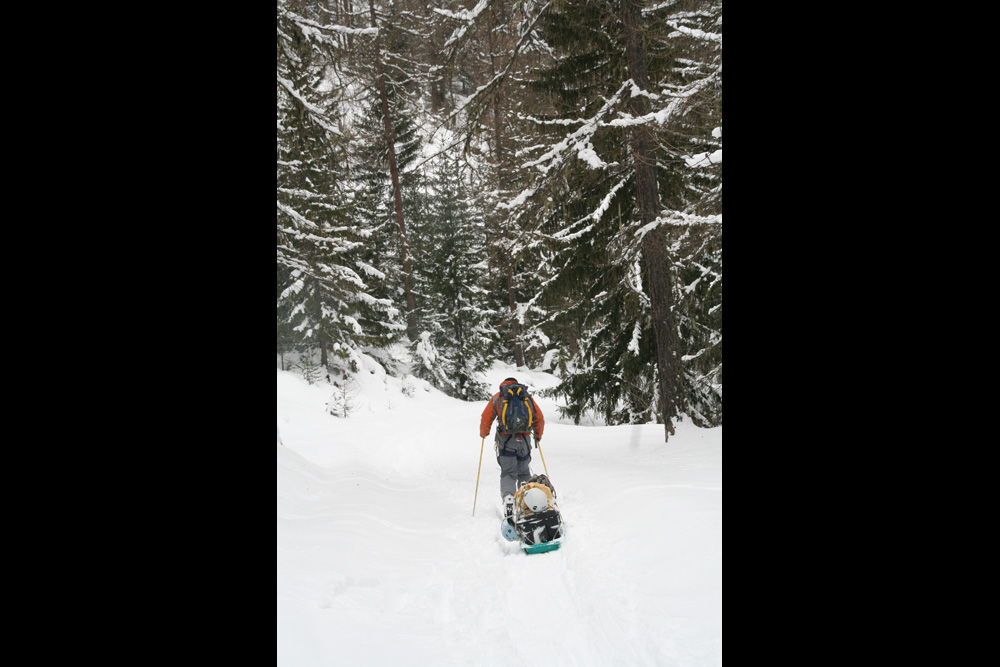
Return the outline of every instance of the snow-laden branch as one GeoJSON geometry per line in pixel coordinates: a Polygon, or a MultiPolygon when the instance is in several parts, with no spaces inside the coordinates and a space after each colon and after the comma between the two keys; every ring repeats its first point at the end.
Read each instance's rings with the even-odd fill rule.
{"type": "Polygon", "coordinates": [[[622,279],[622,285],[635,294],[643,306],[647,308],[651,305],[648,295],[642,290],[642,274],[639,262],[634,260],[631,265],[630,269],[622,279]]]}
{"type": "Polygon", "coordinates": [[[448,10],[439,8],[432,8],[434,12],[446,17],[460,21],[465,24],[454,30],[450,36],[446,39],[444,46],[447,47],[461,38],[483,10],[485,10],[488,4],[488,0],[480,0],[478,4],[471,10],[467,10],[463,9],[459,12],[452,12],[448,10]]]}
{"type": "Polygon", "coordinates": [[[359,268],[367,274],[375,277],[381,280],[385,279],[386,275],[385,273],[365,262],[361,261],[357,261],[356,264],[359,268]]]}
{"type": "MultiPolygon", "coordinates": [[[[717,346],[722,342],[722,336],[714,336],[709,342],[708,347],[703,348],[693,355],[682,355],[681,360],[687,362],[696,359],[717,346]]],[[[699,381],[715,374],[720,367],[718,365],[717,367],[702,377],[698,378],[699,381]]]]}
{"type": "Polygon", "coordinates": [[[519,149],[514,153],[514,157],[520,157],[526,154],[541,148],[545,148],[547,146],[544,144],[539,144],[519,149]]]}
{"type": "Polygon", "coordinates": [[[678,33],[702,41],[710,41],[722,45],[722,35],[717,33],[710,33],[694,28],[690,28],[667,20],[667,25],[670,25],[677,33],[671,33],[667,38],[674,37],[678,33]]]}
{"type": "MultiPolygon", "coordinates": [[[[601,160],[594,150],[591,141],[592,136],[602,125],[601,119],[623,98],[623,93],[627,90],[631,91],[634,86],[633,79],[627,79],[590,119],[582,119],[583,125],[554,146],[547,152],[535,160],[522,164],[521,168],[537,167],[544,175],[565,162],[568,154],[575,154],[594,169],[613,166],[601,160]]],[[[530,188],[523,191],[512,201],[499,203],[497,208],[516,209],[535,192],[537,188],[530,188]]],[[[592,214],[573,223],[564,233],[576,225],[591,218],[592,214]]],[[[587,232],[583,229],[572,238],[587,232]]]]}
{"type": "Polygon", "coordinates": [[[318,228],[317,224],[309,220],[290,207],[279,201],[276,201],[277,209],[288,216],[301,227],[307,227],[318,228]]]}
{"type": "Polygon", "coordinates": [[[705,152],[689,156],[685,156],[684,159],[688,166],[694,168],[707,167],[716,164],[722,164],[722,150],[720,149],[711,153],[705,152]]]}
{"type": "Polygon", "coordinates": [[[300,102],[309,113],[315,122],[328,131],[337,135],[342,135],[338,128],[329,123],[325,116],[325,112],[308,101],[296,90],[292,82],[280,76],[276,76],[278,85],[285,89],[287,93],[300,102]]]}
{"type": "Polygon", "coordinates": [[[521,120],[529,121],[538,125],[575,125],[586,122],[586,119],[553,119],[545,120],[518,113],[517,117],[521,120]]]}
{"type": "Polygon", "coordinates": [[[630,91],[631,97],[635,97],[644,96],[654,101],[659,100],[660,96],[654,93],[649,92],[642,89],[633,81],[630,91]]]}
{"type": "Polygon", "coordinates": [[[644,8],[641,10],[643,14],[647,14],[666,8],[673,6],[679,3],[679,0],[667,0],[652,6],[644,8]]]}
{"type": "Polygon", "coordinates": [[[498,208],[513,209],[524,203],[536,190],[535,188],[530,188],[523,191],[514,199],[509,202],[499,202],[497,205],[498,208]]]}
{"type": "Polygon", "coordinates": [[[722,214],[703,216],[676,211],[663,210],[658,218],[640,228],[635,232],[636,240],[641,241],[644,236],[651,231],[662,225],[686,226],[708,224],[722,224],[722,214]]]}
{"type": "MultiPolygon", "coordinates": [[[[443,127],[450,122],[457,116],[463,113],[495,87],[499,86],[507,77],[524,45],[534,31],[534,27],[550,6],[552,2],[545,2],[534,17],[528,21],[520,23],[520,33],[511,53],[508,61],[501,71],[487,83],[481,86],[471,95],[463,100],[428,136],[428,141],[443,127]]],[[[463,141],[468,145],[473,133],[467,130],[465,139],[456,141],[422,161],[419,166],[443,153],[447,152],[463,141]]],[[[480,116],[486,108],[484,104],[478,114],[471,114],[467,117],[465,127],[469,128],[475,126],[480,116]]]]}
{"type": "Polygon", "coordinates": [[[564,161],[563,152],[570,148],[574,148],[579,156],[594,168],[609,166],[599,159],[593,151],[590,139],[600,126],[601,118],[607,114],[620,100],[624,91],[633,84],[631,79],[623,83],[610,99],[606,100],[604,104],[593,117],[586,119],[581,127],[566,137],[538,159],[522,164],[522,168],[537,167],[544,174],[564,161]],[[544,166],[544,162],[553,162],[548,166],[544,166]]]}
{"type": "Polygon", "coordinates": [[[685,108],[685,103],[692,97],[715,82],[717,75],[713,75],[696,81],[686,86],[679,91],[663,95],[671,100],[664,108],[636,118],[628,117],[615,119],[606,123],[607,126],[634,126],[654,122],[663,125],[682,112],[685,108]]]}
{"type": "MultiPolygon", "coordinates": [[[[310,241],[318,245],[331,246],[335,241],[329,237],[305,232],[298,228],[292,227],[277,226],[277,231],[288,235],[299,241],[310,241]]],[[[365,246],[360,242],[355,242],[342,240],[337,241],[335,247],[326,247],[327,252],[332,255],[339,254],[365,246]]]]}
{"type": "Polygon", "coordinates": [[[641,337],[641,330],[640,323],[638,320],[634,327],[631,341],[628,346],[628,351],[633,353],[633,355],[638,356],[639,352],[639,345],[641,337]]]}
{"type": "Polygon", "coordinates": [[[378,35],[378,27],[356,28],[334,24],[322,24],[285,9],[283,13],[300,28],[306,37],[311,37],[315,35],[315,31],[325,31],[335,33],[351,35],[378,35]]]}
{"type": "Polygon", "coordinates": [[[345,238],[335,238],[329,235],[351,233],[358,233],[355,229],[347,226],[335,227],[327,227],[324,232],[329,236],[323,236],[306,231],[303,229],[316,230],[321,229],[320,225],[306,218],[291,207],[281,202],[276,200],[276,207],[278,211],[289,217],[296,226],[294,227],[277,226],[277,230],[290,235],[296,238],[324,244],[328,246],[328,253],[339,254],[363,246],[363,242],[349,240],[345,238]]]}
{"type": "Polygon", "coordinates": [[[609,207],[612,199],[619,189],[624,186],[628,179],[627,175],[619,181],[608,193],[601,202],[597,209],[590,214],[590,217],[596,222],[600,220],[609,207]]]}
{"type": "Polygon", "coordinates": [[[702,280],[707,276],[711,276],[715,279],[709,287],[710,288],[716,284],[722,277],[722,275],[711,269],[703,266],[697,262],[692,262],[695,267],[699,268],[703,272],[695,280],[681,288],[686,293],[690,293],[694,291],[702,280]]]}
{"type": "Polygon", "coordinates": [[[296,188],[290,188],[278,187],[277,192],[306,199],[321,199],[319,200],[327,199],[329,195],[314,192],[296,188]]]}
{"type": "MultiPolygon", "coordinates": [[[[305,284],[303,279],[298,278],[279,294],[278,299],[283,300],[291,296],[299,293],[303,289],[305,284]]],[[[296,274],[302,274],[300,269],[293,270],[293,276],[296,274]]]]}
{"type": "Polygon", "coordinates": [[[394,317],[399,314],[399,310],[392,306],[392,301],[389,299],[380,299],[372,296],[366,292],[362,292],[357,295],[358,300],[370,306],[378,307],[391,316],[394,317]]]}
{"type": "Polygon", "coordinates": [[[610,206],[610,202],[619,189],[624,186],[628,179],[628,175],[619,181],[608,193],[602,200],[598,207],[588,215],[574,222],[565,228],[554,233],[551,237],[554,239],[565,242],[574,240],[589,232],[600,219],[610,206]],[[576,231],[572,231],[576,226],[588,220],[592,220],[593,223],[576,231]]]}

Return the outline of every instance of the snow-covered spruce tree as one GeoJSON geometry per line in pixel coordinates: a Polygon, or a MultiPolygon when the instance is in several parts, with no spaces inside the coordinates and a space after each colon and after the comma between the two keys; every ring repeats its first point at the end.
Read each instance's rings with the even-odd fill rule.
{"type": "MultiPolygon", "coordinates": [[[[632,330],[631,354],[622,361],[618,380],[623,388],[623,400],[631,417],[645,396],[657,393],[668,434],[672,417],[687,413],[699,425],[721,424],[721,293],[721,168],[711,173],[706,156],[721,156],[721,32],[710,32],[714,25],[721,31],[721,3],[685,1],[649,14],[639,37],[649,44],[647,81],[629,93],[629,109],[596,124],[614,128],[618,125],[630,128],[633,153],[655,168],[650,178],[656,178],[660,210],[652,217],[638,205],[630,239],[621,233],[614,239],[624,257],[637,257],[643,269],[634,271],[631,285],[640,285],[652,303],[646,311],[653,327],[640,313],[632,330]],[[667,267],[667,285],[658,288],[671,290],[669,318],[656,313],[654,296],[657,290],[648,282],[657,275],[650,263],[657,254],[659,265],[667,267]],[[655,374],[644,372],[643,357],[655,350],[655,374]],[[719,139],[718,152],[705,152],[715,137],[719,139]],[[663,367],[677,375],[664,383],[663,367]],[[666,332],[655,330],[666,319],[670,325],[666,332]],[[661,351],[665,346],[670,353],[665,366],[661,351]],[[713,280],[701,283],[701,293],[696,282],[707,276],[713,280]],[[646,134],[647,149],[641,150],[642,134],[646,134]],[[646,347],[650,337],[654,337],[654,350],[646,347]]],[[[628,43],[627,15],[621,14],[623,22],[630,82],[637,83],[628,43]]],[[[620,341],[606,357],[609,363],[619,355],[620,341]]]]}
{"type": "MultiPolygon", "coordinates": [[[[381,277],[371,294],[381,299],[389,299],[400,312],[407,310],[406,276],[402,260],[401,237],[395,205],[393,183],[391,178],[381,102],[377,89],[368,88],[362,98],[363,108],[352,128],[351,155],[351,178],[344,184],[355,193],[354,221],[357,226],[372,231],[360,254],[367,268],[381,277]]],[[[394,113],[393,131],[396,162],[398,166],[401,203],[406,226],[407,256],[412,276],[412,247],[420,211],[419,183],[422,175],[407,169],[419,154],[419,140],[414,122],[404,113],[394,113]]],[[[402,331],[383,328],[382,335],[373,345],[384,349],[401,339],[407,327],[403,325],[402,331]]],[[[398,96],[395,87],[387,86],[387,96],[392,109],[396,109],[398,96]]],[[[411,285],[410,294],[416,308],[417,296],[411,285]]]]}
{"type": "MultiPolygon", "coordinates": [[[[380,79],[374,66],[375,52],[373,45],[360,45],[355,54],[353,66],[358,84],[357,115],[352,121],[351,161],[353,166],[349,187],[356,193],[355,217],[358,224],[373,230],[364,252],[365,261],[384,276],[384,289],[377,296],[391,299],[399,311],[409,312],[405,329],[410,343],[416,340],[419,311],[419,296],[414,288],[416,268],[414,264],[414,245],[419,243],[419,227],[425,205],[421,191],[422,174],[412,167],[421,150],[414,105],[406,92],[409,81],[401,68],[391,67],[400,77],[380,79]],[[392,150],[390,155],[384,108],[390,113],[388,136],[392,136],[392,150]]],[[[385,43],[394,44],[397,30],[389,20],[383,20],[380,27],[385,43]]],[[[380,52],[387,68],[401,56],[391,51],[380,52]]]]}
{"type": "Polygon", "coordinates": [[[359,316],[390,321],[397,315],[390,302],[372,297],[359,273],[358,254],[367,231],[351,224],[350,194],[341,187],[347,168],[342,137],[332,118],[336,116],[337,92],[328,82],[336,44],[329,29],[322,29],[314,16],[318,3],[293,3],[310,15],[291,10],[291,4],[277,3],[277,242],[278,290],[279,348],[291,344],[303,351],[318,349],[322,366],[331,365],[330,352],[347,359],[351,350],[365,343],[367,334],[358,321],[359,316]]]}
{"type": "Polygon", "coordinates": [[[674,258],[675,280],[678,287],[677,323],[683,375],[681,386],[685,411],[697,425],[708,426],[722,424],[722,178],[721,161],[722,137],[722,3],[703,1],[664,15],[663,21],[672,28],[669,38],[681,53],[673,77],[673,86],[686,98],[680,112],[672,115],[667,125],[675,135],[687,141],[669,149],[684,160],[684,174],[689,194],[686,206],[673,209],[666,214],[673,220],[671,253],[674,258]]]}
{"type": "Polygon", "coordinates": [[[449,118],[457,123],[456,131],[464,138],[464,154],[477,160],[484,193],[491,204],[485,207],[487,235],[486,255],[490,307],[497,312],[496,324],[503,337],[494,351],[497,356],[518,366],[538,365],[544,352],[543,342],[529,324],[539,314],[529,303],[538,288],[539,249],[524,232],[517,219],[511,218],[495,204],[513,198],[523,187],[517,166],[521,160],[512,124],[518,109],[526,102],[507,81],[523,79],[538,59],[547,57],[546,49],[532,38],[531,27],[544,3],[527,0],[485,0],[470,7],[441,7],[436,10],[451,29],[443,44],[446,61],[454,74],[452,91],[460,102],[449,118]]]}
{"type": "Polygon", "coordinates": [[[427,380],[451,396],[470,401],[488,398],[490,390],[477,379],[494,358],[495,343],[499,337],[491,322],[495,314],[487,308],[481,263],[484,229],[483,216],[460,170],[458,160],[443,159],[436,162],[430,182],[430,213],[420,228],[420,243],[414,260],[418,268],[418,291],[421,295],[421,338],[413,345],[414,357],[413,375],[427,380]]]}
{"type": "Polygon", "coordinates": [[[402,272],[402,285],[406,317],[406,332],[409,340],[413,342],[417,338],[416,308],[412,287],[412,262],[410,256],[408,233],[404,210],[400,158],[397,152],[397,139],[396,126],[403,108],[402,100],[406,87],[416,88],[406,75],[406,69],[394,65],[401,59],[397,50],[405,49],[406,35],[398,30],[398,8],[394,2],[378,3],[373,0],[368,0],[369,24],[375,32],[374,40],[356,52],[353,62],[355,70],[359,75],[359,83],[374,95],[381,111],[383,138],[392,190],[393,209],[398,235],[399,262],[402,272]]]}
{"type": "MultiPolygon", "coordinates": [[[[536,129],[519,136],[525,173],[530,175],[529,185],[507,203],[508,218],[548,243],[550,276],[537,303],[554,314],[543,328],[554,341],[578,331],[581,356],[560,390],[569,399],[571,415],[577,417],[587,408],[597,409],[610,422],[659,420],[669,437],[673,419],[691,411],[690,375],[681,364],[705,356],[684,355],[678,327],[677,253],[687,256],[716,245],[685,245],[687,227],[719,224],[722,216],[709,211],[705,186],[692,171],[688,160],[702,153],[714,127],[681,122],[706,107],[717,106],[715,128],[721,126],[721,3],[681,0],[644,11],[638,1],[565,0],[557,5],[542,5],[535,32],[555,56],[555,64],[532,77],[536,113],[521,116],[536,129]],[[718,65],[694,60],[710,52],[718,65]]],[[[715,420],[701,412],[703,422],[715,420]]]]}

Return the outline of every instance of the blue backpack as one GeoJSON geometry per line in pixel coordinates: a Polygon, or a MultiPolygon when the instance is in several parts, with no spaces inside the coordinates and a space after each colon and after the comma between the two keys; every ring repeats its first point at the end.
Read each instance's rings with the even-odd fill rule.
{"type": "Polygon", "coordinates": [[[511,384],[502,387],[495,407],[500,423],[501,430],[504,434],[523,433],[530,432],[534,422],[533,407],[527,387],[519,384],[511,384]]]}

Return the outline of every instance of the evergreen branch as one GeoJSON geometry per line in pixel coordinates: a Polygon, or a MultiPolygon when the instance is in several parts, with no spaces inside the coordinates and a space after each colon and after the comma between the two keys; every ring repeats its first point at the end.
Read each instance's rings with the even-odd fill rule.
{"type": "Polygon", "coordinates": [[[276,77],[278,85],[285,89],[287,93],[295,99],[310,113],[310,117],[319,125],[329,132],[342,136],[342,134],[339,129],[329,123],[325,116],[325,112],[308,101],[296,90],[292,82],[280,76],[276,77]]]}
{"type": "MultiPolygon", "coordinates": [[[[443,127],[463,112],[469,110],[462,129],[458,134],[464,135],[465,151],[466,152],[473,136],[473,130],[478,124],[487,107],[484,100],[487,94],[492,94],[505,82],[513,67],[522,48],[532,34],[536,25],[551,5],[551,1],[545,3],[527,25],[521,24],[521,33],[510,54],[509,60],[502,70],[488,82],[478,88],[428,134],[428,142],[443,127]]],[[[454,142],[422,161],[420,165],[456,147],[462,140],[454,142]]],[[[486,0],[482,0],[475,10],[477,17],[486,0]]],[[[456,50],[452,49],[448,58],[449,62],[455,57],[456,50]]]]}

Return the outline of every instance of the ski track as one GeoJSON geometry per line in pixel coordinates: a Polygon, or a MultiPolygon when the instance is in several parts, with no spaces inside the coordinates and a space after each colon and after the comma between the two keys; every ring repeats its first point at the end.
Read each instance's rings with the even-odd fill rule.
{"type": "MultiPolygon", "coordinates": [[[[551,667],[605,667],[609,665],[685,667],[721,667],[721,466],[705,465],[706,456],[695,447],[644,446],[662,439],[662,429],[642,440],[634,429],[624,438],[585,437],[603,430],[552,424],[546,430],[545,458],[565,525],[566,539],[557,551],[529,555],[500,535],[499,471],[489,438],[484,444],[477,491],[473,475],[481,453],[471,437],[447,440],[438,435],[417,434],[379,417],[364,420],[364,438],[345,441],[334,431],[309,432],[293,416],[278,422],[283,438],[296,448],[278,447],[278,552],[279,666],[308,667],[340,646],[352,647],[343,665],[370,665],[518,667],[541,664],[551,667]],[[680,546],[635,534],[662,526],[685,536],[685,548],[719,550],[718,562],[697,562],[680,546]],[[691,592],[656,583],[658,567],[687,572],[676,580],[708,587],[710,601],[684,606],[691,592]],[[718,632],[698,633],[691,631],[691,610],[718,615],[718,632]],[[299,617],[303,608],[311,610],[295,629],[281,624],[282,614],[299,617]],[[652,509],[633,519],[630,509],[641,505],[652,509]],[[697,508],[696,521],[685,509],[697,508]],[[380,443],[381,447],[365,447],[365,441],[380,443]],[[658,526],[647,526],[651,512],[658,526]]],[[[471,405],[441,426],[443,433],[468,433],[477,422],[481,406],[471,405]]],[[[532,473],[546,472],[533,448],[532,473]]]]}

